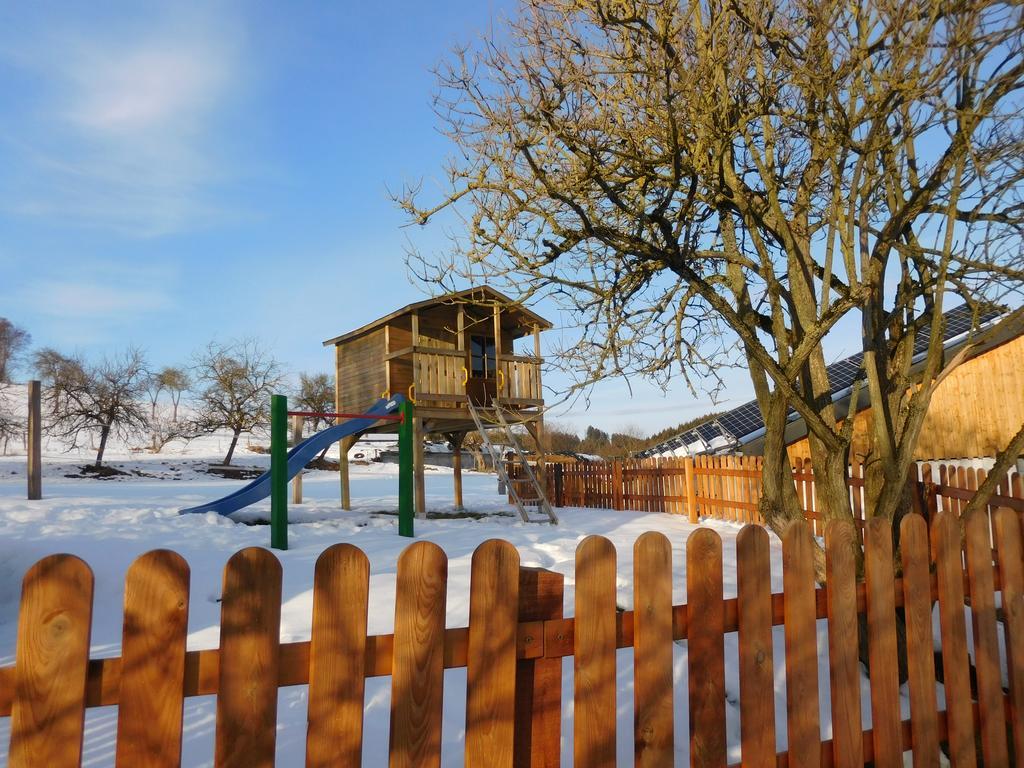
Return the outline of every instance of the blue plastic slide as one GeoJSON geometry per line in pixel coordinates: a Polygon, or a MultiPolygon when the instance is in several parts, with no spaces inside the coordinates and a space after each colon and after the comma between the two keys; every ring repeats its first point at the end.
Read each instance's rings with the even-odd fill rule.
{"type": "MultiPolygon", "coordinates": [[[[396,395],[392,398],[378,400],[366,413],[368,418],[356,418],[323,430],[304,440],[290,449],[287,455],[287,472],[289,480],[294,477],[319,453],[334,443],[346,437],[365,431],[377,422],[373,415],[387,415],[397,410],[404,399],[402,395],[396,395]]],[[[269,496],[271,491],[271,475],[269,470],[238,490],[218,500],[205,504],[181,510],[181,513],[202,513],[213,511],[221,515],[228,515],[269,496]]]]}

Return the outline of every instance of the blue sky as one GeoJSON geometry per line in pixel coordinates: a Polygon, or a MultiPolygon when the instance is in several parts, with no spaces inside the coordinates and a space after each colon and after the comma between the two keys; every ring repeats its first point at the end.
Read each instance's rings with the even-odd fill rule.
{"type": "MultiPolygon", "coordinates": [[[[406,275],[403,246],[410,235],[423,251],[445,249],[443,228],[409,231],[387,193],[407,181],[435,177],[450,146],[438,133],[430,105],[435,80],[430,70],[452,47],[486,28],[508,3],[460,2],[443,3],[173,3],[5,4],[0,11],[0,276],[0,313],[31,331],[35,344],[97,356],[134,344],[144,347],[154,365],[181,363],[209,340],[256,336],[292,370],[329,370],[332,356],[319,342],[424,296],[406,275]]],[[[667,395],[634,380],[632,397],[621,382],[611,381],[595,389],[588,413],[581,404],[552,418],[580,429],[590,422],[611,430],[634,424],[647,433],[703,413],[713,406],[707,399],[694,399],[681,384],[667,395]]],[[[749,384],[741,371],[724,404],[737,404],[749,398],[749,384]]]]}

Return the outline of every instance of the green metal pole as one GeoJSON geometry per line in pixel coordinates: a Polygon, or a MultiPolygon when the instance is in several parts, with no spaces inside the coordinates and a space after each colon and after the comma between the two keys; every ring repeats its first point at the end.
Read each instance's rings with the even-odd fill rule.
{"type": "Polygon", "coordinates": [[[400,405],[399,412],[403,418],[399,425],[399,532],[400,536],[414,537],[413,442],[413,415],[414,405],[408,400],[404,400],[400,405]]]}
{"type": "Polygon", "coordinates": [[[288,546],[287,471],[287,398],[282,395],[271,395],[271,548],[287,550],[288,546]]]}

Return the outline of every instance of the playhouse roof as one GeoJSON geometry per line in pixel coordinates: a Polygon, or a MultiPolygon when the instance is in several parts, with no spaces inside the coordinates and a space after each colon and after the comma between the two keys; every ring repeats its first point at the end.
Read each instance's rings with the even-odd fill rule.
{"type": "Polygon", "coordinates": [[[530,327],[535,325],[544,330],[552,328],[552,323],[534,312],[521,303],[488,286],[478,286],[413,303],[406,306],[356,329],[324,341],[323,346],[332,346],[356,337],[382,326],[393,320],[420,310],[442,306],[455,306],[460,304],[469,306],[486,307],[500,306],[520,315],[523,326],[530,327]]]}

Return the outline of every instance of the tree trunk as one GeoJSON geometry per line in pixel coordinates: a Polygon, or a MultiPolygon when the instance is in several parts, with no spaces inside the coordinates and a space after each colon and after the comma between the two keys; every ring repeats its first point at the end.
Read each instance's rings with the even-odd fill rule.
{"type": "Polygon", "coordinates": [[[107,424],[102,427],[100,441],[96,457],[95,466],[98,467],[102,466],[104,452],[112,425],[107,424]]]}
{"type": "Polygon", "coordinates": [[[177,421],[177,413],[178,403],[180,401],[176,398],[172,398],[172,402],[173,406],[172,411],[172,421],[176,423],[177,421]]]}
{"type": "Polygon", "coordinates": [[[231,462],[241,431],[237,429],[233,431],[233,436],[226,455],[223,461],[223,466],[230,466],[231,462]]]}

